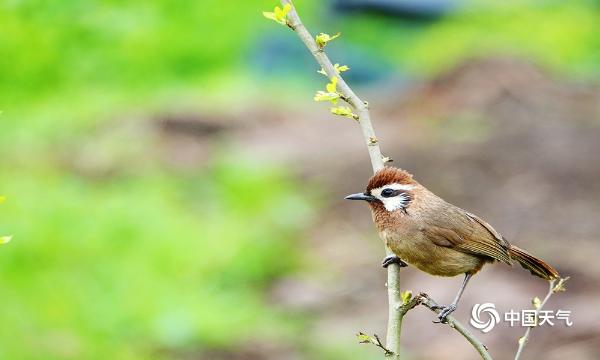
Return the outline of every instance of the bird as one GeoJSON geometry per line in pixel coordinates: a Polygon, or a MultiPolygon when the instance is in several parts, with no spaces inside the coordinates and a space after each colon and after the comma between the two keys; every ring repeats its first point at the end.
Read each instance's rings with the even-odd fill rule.
{"type": "Polygon", "coordinates": [[[464,274],[464,279],[451,305],[438,307],[438,322],[445,323],[447,316],[456,310],[459,301],[469,281],[485,264],[499,262],[511,265],[516,262],[536,276],[549,281],[560,278],[558,271],[547,263],[524,250],[510,243],[490,225],[479,217],[445,201],[415,180],[412,174],[399,168],[388,166],[376,172],[370,179],[364,192],[348,195],[345,199],[366,201],[370,207],[373,219],[380,237],[393,254],[386,256],[382,264],[385,268],[394,263],[402,267],[410,265],[432,275],[450,277],[464,274]]]}

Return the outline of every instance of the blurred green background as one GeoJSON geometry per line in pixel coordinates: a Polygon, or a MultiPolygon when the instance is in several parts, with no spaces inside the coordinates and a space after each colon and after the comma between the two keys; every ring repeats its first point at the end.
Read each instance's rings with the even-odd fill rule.
{"type": "MultiPolygon", "coordinates": [[[[297,176],[293,164],[258,162],[225,137],[203,166],[178,166],[161,156],[160,136],[140,130],[119,130],[132,118],[148,123],[170,113],[243,114],[248,107],[284,111],[287,106],[301,107],[311,102],[312,92],[324,84],[311,60],[292,33],[260,15],[277,4],[272,1],[179,1],[5,0],[0,6],[0,193],[8,198],[0,207],[0,234],[14,234],[14,240],[0,250],[0,359],[127,359],[218,358],[248,339],[296,344],[306,358],[337,358],[354,354],[353,344],[314,344],[304,336],[312,320],[310,313],[284,311],[268,302],[267,290],[276,279],[306,271],[311,262],[301,239],[330,199],[317,184],[309,186],[297,176]]],[[[373,93],[386,86],[389,76],[406,86],[417,80],[430,78],[465,60],[482,55],[501,53],[527,58],[557,76],[575,81],[596,81],[600,59],[599,13],[596,1],[546,1],[456,2],[440,16],[414,20],[377,12],[339,11],[342,2],[297,1],[302,17],[312,31],[343,32],[330,51],[353,69],[348,74],[350,80],[373,93]]]]}

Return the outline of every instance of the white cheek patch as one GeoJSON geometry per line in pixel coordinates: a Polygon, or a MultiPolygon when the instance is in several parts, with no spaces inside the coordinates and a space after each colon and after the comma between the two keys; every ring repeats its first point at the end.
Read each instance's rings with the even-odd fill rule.
{"type": "Polygon", "coordinates": [[[389,188],[396,190],[408,191],[415,187],[412,185],[394,183],[378,188],[372,189],[370,194],[376,197],[382,202],[384,206],[387,211],[393,211],[401,209],[406,207],[406,205],[410,202],[410,198],[406,194],[402,193],[397,195],[393,197],[385,197],[381,196],[381,193],[384,189],[389,188]]]}
{"type": "Polygon", "coordinates": [[[397,196],[389,198],[381,198],[382,201],[385,208],[389,211],[393,211],[404,208],[408,203],[409,199],[406,195],[402,194],[397,195],[397,196]]]}

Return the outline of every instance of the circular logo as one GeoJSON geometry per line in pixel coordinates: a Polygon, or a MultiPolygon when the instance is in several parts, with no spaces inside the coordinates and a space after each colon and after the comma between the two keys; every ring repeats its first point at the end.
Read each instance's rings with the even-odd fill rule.
{"type": "Polygon", "coordinates": [[[491,303],[484,303],[482,304],[475,304],[472,309],[470,323],[475,328],[480,330],[484,333],[491,331],[500,320],[499,312],[495,309],[495,305],[491,303]]]}

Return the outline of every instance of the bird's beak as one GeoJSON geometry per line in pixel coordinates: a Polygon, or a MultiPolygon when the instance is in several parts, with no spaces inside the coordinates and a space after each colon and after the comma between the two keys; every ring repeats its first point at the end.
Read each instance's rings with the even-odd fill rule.
{"type": "Polygon", "coordinates": [[[374,196],[368,195],[364,193],[355,193],[357,194],[352,194],[345,197],[345,199],[350,200],[358,200],[371,201],[375,201],[376,199],[374,196]]]}

